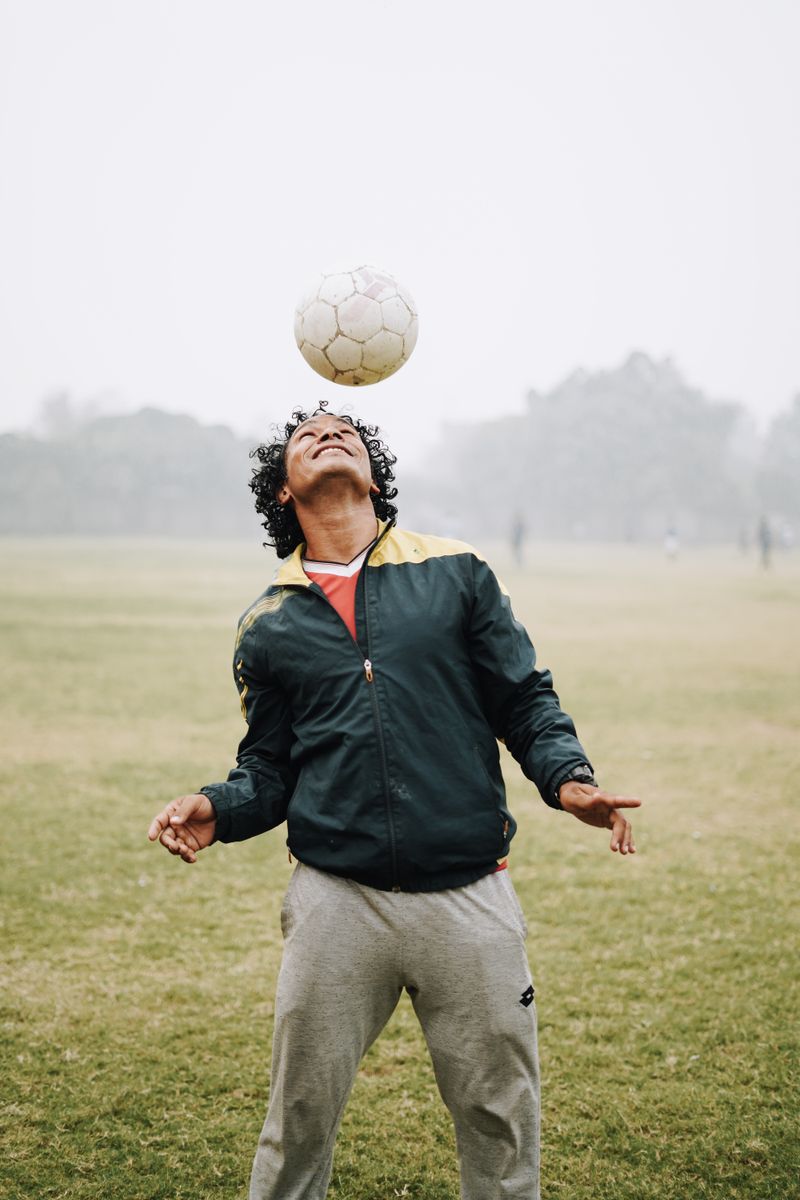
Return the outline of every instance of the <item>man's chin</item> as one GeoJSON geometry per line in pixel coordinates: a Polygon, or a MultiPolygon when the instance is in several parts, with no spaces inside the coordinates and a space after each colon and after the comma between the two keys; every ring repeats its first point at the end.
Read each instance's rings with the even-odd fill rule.
{"type": "Polygon", "coordinates": [[[325,478],[338,476],[349,477],[360,477],[359,464],[352,458],[343,454],[328,453],[321,459],[314,461],[314,469],[313,474],[315,478],[325,478]]]}
{"type": "Polygon", "coordinates": [[[314,491],[340,488],[355,488],[368,490],[370,481],[365,481],[357,463],[350,459],[334,459],[332,455],[329,462],[320,466],[309,480],[309,490],[314,491]]]}

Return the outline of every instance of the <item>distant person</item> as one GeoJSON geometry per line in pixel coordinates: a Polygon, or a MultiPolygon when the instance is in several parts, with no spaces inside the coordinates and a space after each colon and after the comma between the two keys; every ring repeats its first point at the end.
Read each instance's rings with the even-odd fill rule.
{"type": "Polygon", "coordinates": [[[770,525],[766,516],[762,516],[759,522],[757,532],[757,539],[759,547],[761,564],[765,569],[770,566],[772,542],[772,534],[770,525]]]}
{"type": "Polygon", "coordinates": [[[536,1200],[539,1195],[539,1087],[534,990],[524,946],[525,924],[506,863],[516,824],[507,806],[496,740],[502,738],[548,805],[611,832],[610,848],[626,856],[636,849],[624,811],[640,802],[599,789],[570,717],[561,709],[548,671],[536,669],[534,649],[490,567],[468,544],[397,529],[391,455],[375,427],[319,410],[311,415],[296,411],[276,440],[261,446],[251,488],[281,562],[271,584],[240,619],[233,670],[247,729],[228,779],[172,801],[154,818],[148,835],[189,864],[211,843],[244,840],[287,822],[289,854],[297,861],[283,905],[284,956],[277,987],[270,1101],[252,1172],[250,1200],[322,1200],[328,1187],[336,1132],[362,1056],[388,1020],[405,988],[424,1030],[440,1090],[455,1124],[463,1196],[475,1200],[536,1200]]]}
{"type": "Polygon", "coordinates": [[[677,559],[679,548],[679,541],[677,531],[674,527],[670,526],[667,530],[664,539],[664,549],[666,557],[670,560],[677,559]]]}
{"type": "Polygon", "coordinates": [[[523,515],[517,510],[512,517],[510,536],[512,552],[515,564],[520,568],[523,564],[523,558],[524,544],[526,533],[526,528],[523,515]]]}

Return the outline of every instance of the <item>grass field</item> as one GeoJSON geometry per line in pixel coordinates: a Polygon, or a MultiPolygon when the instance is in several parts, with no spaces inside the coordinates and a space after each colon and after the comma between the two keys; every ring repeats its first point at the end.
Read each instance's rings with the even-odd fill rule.
{"type": "MultiPolygon", "coordinates": [[[[768,573],[731,551],[687,552],[674,564],[646,550],[537,547],[525,572],[495,560],[605,784],[641,796],[636,857],[624,862],[607,850],[607,837],[545,807],[509,761],[506,778],[520,830],[512,851],[512,875],[530,923],[529,951],[537,986],[543,1077],[543,1195],[546,1200],[791,1199],[800,1196],[798,1137],[797,793],[800,767],[800,560],[785,555],[768,573]]],[[[225,776],[243,726],[229,668],[234,619],[264,587],[273,567],[259,546],[0,541],[3,988],[2,1150],[0,1196],[105,1200],[243,1197],[267,1095],[273,993],[280,955],[279,905],[290,872],[281,829],[245,844],[213,847],[191,868],[145,841],[149,818],[172,796],[225,776]]],[[[331,1191],[336,1200],[455,1200],[458,1190],[453,1138],[410,1006],[404,1001],[362,1067],[340,1135],[331,1191]]]]}

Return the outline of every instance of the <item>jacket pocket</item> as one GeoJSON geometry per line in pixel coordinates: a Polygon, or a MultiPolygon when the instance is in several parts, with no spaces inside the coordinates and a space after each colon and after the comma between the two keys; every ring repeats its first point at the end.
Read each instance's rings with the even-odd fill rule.
{"type": "Polygon", "coordinates": [[[481,777],[489,790],[487,804],[497,819],[498,837],[498,843],[496,851],[498,857],[505,853],[508,835],[511,823],[510,816],[504,809],[503,802],[505,798],[504,793],[498,786],[497,781],[493,779],[483,759],[478,745],[473,743],[473,753],[478,765],[481,777]]]}

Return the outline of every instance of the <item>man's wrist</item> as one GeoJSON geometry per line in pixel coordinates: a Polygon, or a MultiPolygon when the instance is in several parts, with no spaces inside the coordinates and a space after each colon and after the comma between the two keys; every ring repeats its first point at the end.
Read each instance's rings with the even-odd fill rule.
{"type": "Polygon", "coordinates": [[[565,783],[574,782],[595,787],[599,786],[594,776],[591,765],[585,762],[572,767],[564,773],[557,777],[554,789],[554,798],[561,808],[560,791],[565,783]]]}
{"type": "Polygon", "coordinates": [[[212,785],[200,787],[198,794],[203,796],[209,801],[213,814],[212,819],[215,823],[214,834],[212,843],[223,840],[228,831],[230,824],[230,817],[229,812],[225,809],[220,809],[218,801],[213,792],[212,785]]]}

